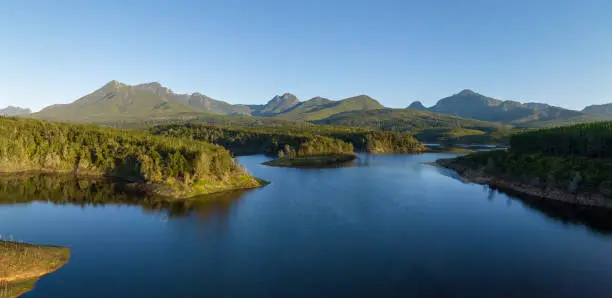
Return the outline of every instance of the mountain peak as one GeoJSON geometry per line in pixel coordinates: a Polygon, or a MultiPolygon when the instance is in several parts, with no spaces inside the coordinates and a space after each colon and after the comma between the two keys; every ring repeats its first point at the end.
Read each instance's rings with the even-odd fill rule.
{"type": "Polygon", "coordinates": [[[472,95],[479,94],[470,89],[465,89],[461,91],[457,94],[460,95],[472,95]]]}
{"type": "Polygon", "coordinates": [[[262,115],[271,115],[281,113],[299,104],[299,99],[294,95],[290,93],[285,93],[282,95],[277,95],[267,102],[260,113],[262,115]]]}
{"type": "Polygon", "coordinates": [[[285,93],[280,97],[285,98],[297,98],[297,96],[293,95],[295,94],[289,93],[285,93]]]}
{"type": "Polygon", "coordinates": [[[419,101],[415,101],[408,106],[409,109],[422,110],[427,110],[427,108],[419,101]]]}
{"type": "Polygon", "coordinates": [[[101,88],[99,89],[116,89],[126,85],[116,80],[112,80],[107,83],[101,88]]]}

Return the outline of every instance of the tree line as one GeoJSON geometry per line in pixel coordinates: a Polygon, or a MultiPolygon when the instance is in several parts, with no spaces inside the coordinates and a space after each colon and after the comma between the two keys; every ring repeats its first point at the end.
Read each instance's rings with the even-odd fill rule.
{"type": "Polygon", "coordinates": [[[593,158],[607,158],[612,157],[612,122],[599,122],[582,124],[530,131],[518,134],[511,137],[510,144],[513,151],[527,153],[540,153],[548,155],[567,156],[579,156],[593,158]]]}
{"type": "Polygon", "coordinates": [[[172,124],[155,126],[148,129],[149,132],[156,135],[191,138],[223,146],[237,155],[262,154],[274,156],[288,146],[294,150],[299,151],[303,144],[307,143],[311,154],[317,154],[324,155],[330,153],[346,152],[351,144],[354,151],[375,153],[413,153],[425,151],[425,147],[410,134],[402,133],[369,131],[361,129],[329,126],[291,126],[269,127],[265,126],[253,127],[233,127],[215,126],[187,123],[189,124],[172,124]]]}
{"type": "Polygon", "coordinates": [[[232,175],[240,175],[245,173],[235,162],[227,150],[221,147],[185,138],[166,138],[141,132],[104,128],[92,125],[78,125],[8,117],[0,117],[0,172],[46,171],[59,172],[68,172],[76,174],[98,174],[116,177],[132,181],[144,181],[158,183],[177,181],[189,185],[199,180],[211,180],[220,181],[232,175]]]}

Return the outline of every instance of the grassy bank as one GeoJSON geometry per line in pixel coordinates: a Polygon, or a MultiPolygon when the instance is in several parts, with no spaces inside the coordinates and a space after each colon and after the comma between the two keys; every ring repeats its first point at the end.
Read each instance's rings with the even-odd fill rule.
{"type": "Polygon", "coordinates": [[[113,177],[132,182],[137,188],[161,195],[173,197],[182,197],[234,189],[251,188],[261,186],[260,182],[246,173],[244,169],[238,166],[227,150],[218,146],[184,138],[168,138],[130,131],[115,130],[88,125],[78,125],[23,119],[0,117],[0,172],[11,173],[28,171],[45,172],[70,173],[76,175],[93,175],[113,177]]]}
{"type": "Polygon", "coordinates": [[[45,275],[56,271],[68,262],[70,255],[70,251],[68,248],[49,246],[43,246],[12,242],[10,241],[0,241],[0,275],[0,297],[17,297],[32,289],[39,278],[45,275]]]}

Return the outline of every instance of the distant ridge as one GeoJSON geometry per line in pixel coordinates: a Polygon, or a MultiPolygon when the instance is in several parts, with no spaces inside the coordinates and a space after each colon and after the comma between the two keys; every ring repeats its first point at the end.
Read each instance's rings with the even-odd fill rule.
{"type": "Polygon", "coordinates": [[[31,114],[31,110],[26,108],[22,108],[14,106],[9,106],[3,109],[0,109],[0,116],[17,116],[31,114]]]}
{"type": "Polygon", "coordinates": [[[591,105],[584,108],[582,112],[608,117],[612,117],[612,103],[608,103],[608,104],[595,105],[591,105]]]}

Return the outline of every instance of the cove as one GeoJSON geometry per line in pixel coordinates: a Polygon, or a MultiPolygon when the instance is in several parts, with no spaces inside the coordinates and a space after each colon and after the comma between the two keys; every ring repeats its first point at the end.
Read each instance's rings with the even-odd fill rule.
{"type": "Polygon", "coordinates": [[[253,175],[273,183],[263,188],[169,203],[151,197],[147,199],[117,192],[106,185],[80,181],[79,192],[71,193],[64,187],[65,194],[57,194],[53,183],[32,193],[25,193],[13,184],[0,188],[0,233],[27,242],[71,247],[70,262],[59,270],[41,279],[33,290],[22,297],[192,297],[196,296],[339,297],[373,296],[380,297],[607,297],[612,290],[612,219],[609,211],[515,196],[486,186],[463,182],[450,170],[424,164],[455,155],[430,153],[418,155],[360,155],[352,167],[329,169],[305,169],[270,167],[260,164],[270,159],[260,155],[239,158],[253,175]]]}

